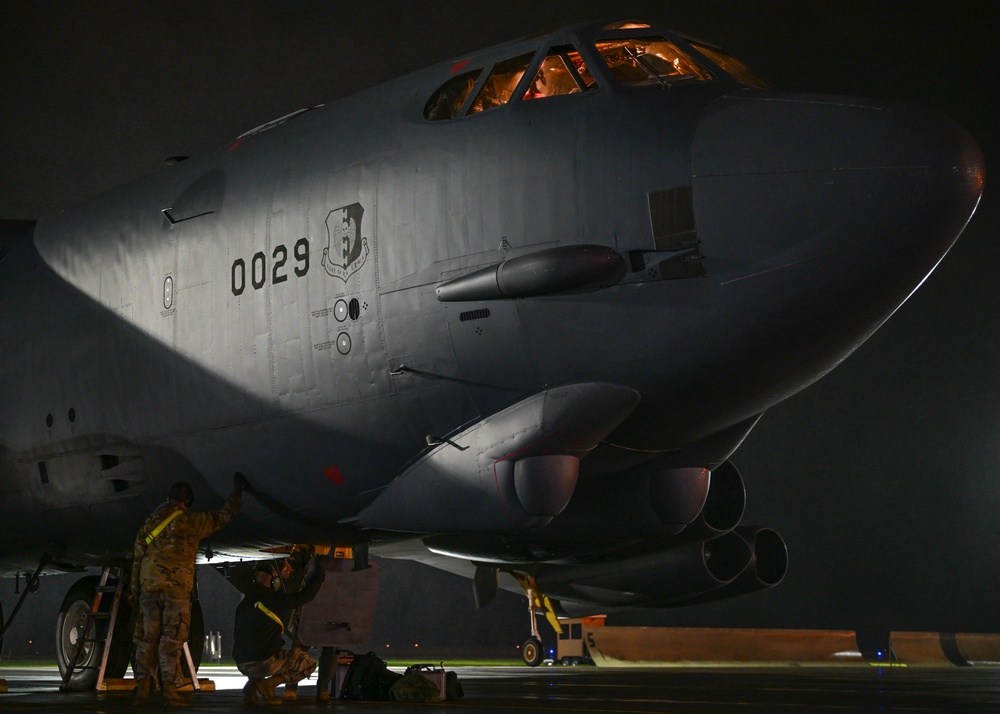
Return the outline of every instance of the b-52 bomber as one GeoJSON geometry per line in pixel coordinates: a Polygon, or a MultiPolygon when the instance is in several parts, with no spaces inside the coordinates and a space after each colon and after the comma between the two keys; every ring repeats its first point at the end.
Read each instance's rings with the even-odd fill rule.
{"type": "MultiPolygon", "coordinates": [[[[766,410],[818,380],[858,348],[917,288],[952,246],[976,208],[985,178],[982,154],[965,131],[936,113],[884,100],[780,92],[722,49],[657,26],[632,21],[589,23],[469,54],[323,106],[297,112],[245,133],[210,155],[179,161],[142,180],[36,221],[3,221],[0,243],[0,323],[4,335],[0,408],[0,566],[6,574],[126,564],[137,528],[177,479],[191,482],[203,509],[222,499],[236,470],[247,474],[254,490],[237,519],[205,545],[214,564],[259,558],[293,544],[322,544],[423,562],[471,578],[478,605],[486,605],[499,587],[520,589],[560,614],[586,614],[621,607],[672,607],[734,596],[775,585],[786,572],[785,544],[772,529],[742,524],[745,484],[729,459],[766,410]]],[[[92,576],[72,586],[59,619],[59,642],[72,643],[95,589],[92,576]]]]}

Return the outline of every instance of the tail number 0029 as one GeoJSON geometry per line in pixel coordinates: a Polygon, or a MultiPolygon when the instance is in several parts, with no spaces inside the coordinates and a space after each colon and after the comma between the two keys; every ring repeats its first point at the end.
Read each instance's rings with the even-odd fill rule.
{"type": "Polygon", "coordinates": [[[270,277],[270,284],[275,285],[287,281],[289,277],[289,269],[298,277],[304,277],[308,272],[310,263],[309,242],[304,236],[293,245],[294,265],[288,266],[289,257],[288,249],[282,244],[275,247],[272,253],[270,276],[268,273],[268,259],[264,252],[260,251],[251,256],[249,271],[246,262],[242,257],[234,260],[231,270],[231,291],[236,296],[242,295],[249,283],[256,290],[262,289],[270,277]]]}

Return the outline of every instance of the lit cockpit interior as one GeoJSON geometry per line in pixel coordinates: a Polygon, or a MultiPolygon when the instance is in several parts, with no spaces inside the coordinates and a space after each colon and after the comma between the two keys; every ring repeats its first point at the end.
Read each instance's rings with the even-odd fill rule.
{"type": "Polygon", "coordinates": [[[710,80],[713,76],[674,44],[662,37],[654,36],[597,41],[596,48],[611,71],[616,81],[624,86],[632,86],[658,83],[662,84],[675,82],[681,80],[710,80]]]}
{"type": "Polygon", "coordinates": [[[573,46],[551,48],[541,63],[530,86],[524,95],[523,99],[534,99],[590,91],[597,88],[597,84],[580,54],[573,46]]]}
{"type": "MultiPolygon", "coordinates": [[[[604,64],[608,72],[598,72],[605,82],[609,72],[614,82],[623,87],[670,86],[680,83],[710,81],[727,75],[748,86],[767,89],[774,89],[737,59],[720,49],[685,37],[679,42],[651,32],[650,25],[629,21],[614,23],[603,28],[603,36],[592,45],[563,44],[550,47],[541,59],[536,59],[537,51],[526,52],[495,62],[484,78],[482,68],[462,73],[447,80],[431,95],[424,107],[423,117],[430,121],[449,120],[482,113],[504,106],[514,98],[528,100],[587,93],[598,89],[599,84],[587,62],[604,64]],[[531,82],[524,86],[521,81],[530,71],[531,82]]],[[[452,68],[453,74],[471,62],[466,60],[452,68]]]]}
{"type": "Polygon", "coordinates": [[[496,63],[469,109],[469,114],[473,114],[486,111],[502,106],[508,102],[513,94],[514,90],[530,63],[535,53],[526,53],[513,58],[496,63]]]}
{"type": "Polygon", "coordinates": [[[433,94],[425,105],[424,116],[427,120],[436,121],[453,119],[457,117],[473,89],[482,69],[477,69],[449,79],[433,94]]]}

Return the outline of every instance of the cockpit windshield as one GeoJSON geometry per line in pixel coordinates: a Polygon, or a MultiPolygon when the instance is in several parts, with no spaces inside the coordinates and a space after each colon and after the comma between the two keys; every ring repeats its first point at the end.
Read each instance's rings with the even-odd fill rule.
{"type": "Polygon", "coordinates": [[[516,87],[535,53],[531,52],[506,60],[497,63],[486,80],[472,104],[468,113],[473,114],[500,107],[509,101],[516,87]]]}
{"type": "Polygon", "coordinates": [[[711,74],[700,66],[688,55],[682,51],[674,44],[659,36],[640,37],[597,41],[596,46],[598,51],[617,81],[624,86],[637,86],[653,84],[670,84],[684,80],[712,80],[711,74]]]}
{"type": "Polygon", "coordinates": [[[596,89],[597,85],[579,52],[572,46],[552,47],[548,51],[523,98],[527,100],[584,92],[596,89]]]}
{"type": "Polygon", "coordinates": [[[688,81],[711,81],[715,71],[721,76],[728,74],[751,86],[769,88],[767,84],[734,58],[720,50],[685,38],[695,51],[685,50],[643,23],[624,21],[603,27],[606,36],[590,47],[573,44],[551,45],[540,60],[536,51],[527,52],[495,62],[485,75],[482,68],[462,72],[473,60],[464,60],[452,66],[452,76],[435,90],[424,105],[423,117],[429,121],[451,120],[486,112],[513,102],[561,96],[592,94],[599,88],[595,75],[605,82],[600,62],[594,54],[594,48],[614,79],[621,85],[628,87],[659,85],[665,86],[688,81]]]}
{"type": "Polygon", "coordinates": [[[466,100],[473,89],[482,69],[477,69],[452,78],[439,88],[430,98],[424,108],[424,117],[431,121],[449,120],[457,117],[466,100]]]}
{"type": "Polygon", "coordinates": [[[734,77],[743,84],[762,89],[773,89],[774,87],[757,75],[738,59],[718,48],[708,46],[702,43],[689,40],[690,44],[699,52],[717,65],[724,71],[734,77]]]}

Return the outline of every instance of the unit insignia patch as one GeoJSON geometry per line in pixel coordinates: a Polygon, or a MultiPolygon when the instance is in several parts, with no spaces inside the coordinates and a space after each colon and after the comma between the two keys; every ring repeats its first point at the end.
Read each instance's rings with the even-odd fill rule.
{"type": "Polygon", "coordinates": [[[323,251],[322,264],[328,274],[346,281],[365,264],[369,253],[367,238],[362,236],[361,227],[364,209],[358,202],[330,211],[326,219],[328,245],[323,251]]]}

